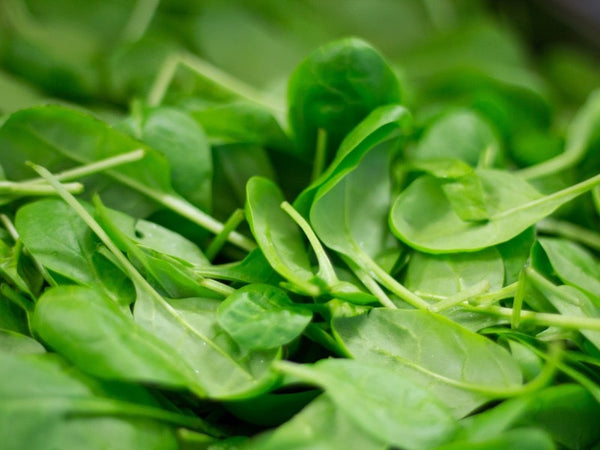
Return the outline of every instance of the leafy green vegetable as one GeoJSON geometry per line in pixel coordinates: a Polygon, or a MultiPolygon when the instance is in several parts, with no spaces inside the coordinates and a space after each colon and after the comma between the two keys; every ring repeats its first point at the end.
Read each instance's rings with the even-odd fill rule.
{"type": "Polygon", "coordinates": [[[234,339],[240,347],[251,350],[257,350],[275,348],[287,344],[300,335],[312,318],[312,313],[298,305],[294,305],[285,292],[272,286],[251,284],[236,291],[220,304],[217,315],[217,321],[234,339]]]}
{"type": "Polygon", "coordinates": [[[351,0],[341,8],[334,2],[136,0],[121,2],[62,0],[0,0],[0,279],[0,441],[3,447],[27,450],[131,448],[215,450],[312,449],[578,449],[599,447],[600,369],[600,166],[599,140],[600,71],[591,46],[578,48],[558,15],[545,14],[545,2],[503,2],[351,0]],[[549,41],[544,30],[562,30],[549,41]]]}

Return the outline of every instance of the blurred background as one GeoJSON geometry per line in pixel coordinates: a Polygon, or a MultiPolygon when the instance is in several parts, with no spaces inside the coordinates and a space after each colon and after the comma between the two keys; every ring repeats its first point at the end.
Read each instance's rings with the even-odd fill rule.
{"type": "Polygon", "coordinates": [[[484,77],[510,88],[531,90],[529,94],[566,105],[580,103],[592,88],[600,85],[600,65],[598,60],[600,3],[585,0],[493,1],[446,0],[138,0],[0,0],[0,112],[5,113],[36,102],[42,97],[55,97],[117,111],[125,107],[132,96],[144,95],[163,61],[170,54],[181,51],[191,52],[256,87],[284,95],[287,78],[299,61],[320,44],[339,37],[353,35],[362,37],[380,49],[402,76],[409,102],[419,103],[419,97],[462,89],[459,84],[481,83],[484,77]],[[457,78],[453,86],[435,85],[441,78],[447,81],[450,74],[457,78]]]}
{"type": "MultiPolygon", "coordinates": [[[[476,1],[468,0],[220,0],[0,0],[0,115],[50,100],[81,105],[109,121],[117,121],[126,113],[133,98],[146,98],[154,80],[170,55],[190,54],[264,92],[284,106],[287,80],[296,65],[310,52],[325,42],[348,35],[360,36],[378,48],[396,70],[402,84],[404,100],[423,124],[447,108],[468,107],[488,118],[518,163],[528,165],[561,151],[564,127],[591,91],[600,86],[599,37],[600,3],[583,0],[476,1]]],[[[164,101],[184,107],[198,99],[224,100],[212,81],[215,73],[203,74],[179,67],[164,101]]]]}

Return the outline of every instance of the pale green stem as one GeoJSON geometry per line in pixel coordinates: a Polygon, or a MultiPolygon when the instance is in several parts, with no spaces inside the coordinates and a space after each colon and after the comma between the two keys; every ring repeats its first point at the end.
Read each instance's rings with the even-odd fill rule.
{"type": "Polygon", "coordinates": [[[225,284],[212,279],[205,278],[205,279],[200,280],[199,284],[204,287],[216,293],[223,295],[223,297],[227,297],[233,293],[235,289],[225,284]]]}
{"type": "MultiPolygon", "coordinates": [[[[583,329],[595,331],[600,331],[600,319],[584,317],[577,317],[551,313],[544,313],[525,310],[520,311],[520,323],[530,323],[543,326],[554,326],[567,329],[579,331],[583,329]]],[[[478,306],[464,305],[465,310],[491,315],[509,320],[511,320],[513,315],[513,309],[493,305],[485,306],[478,306]]]]}
{"type": "Polygon", "coordinates": [[[390,275],[377,264],[365,253],[361,250],[357,250],[360,256],[360,260],[356,262],[362,264],[367,271],[371,273],[374,278],[391,292],[398,296],[402,300],[414,307],[418,309],[428,309],[430,304],[412,292],[405,287],[390,275]]]}
{"type": "Polygon", "coordinates": [[[588,229],[565,221],[561,221],[549,218],[547,218],[536,225],[536,229],[544,233],[558,235],[583,244],[595,250],[600,250],[600,233],[588,229]]]}
{"type": "Polygon", "coordinates": [[[592,191],[592,196],[597,213],[600,215],[600,187],[596,186],[592,191]]]}
{"type": "MultiPolygon", "coordinates": [[[[145,156],[145,149],[139,149],[133,151],[86,164],[55,174],[54,178],[60,181],[74,180],[98,173],[103,172],[128,163],[137,161],[141,159],[145,156]]],[[[45,183],[46,181],[42,178],[39,178],[26,181],[30,183],[45,183]]]]}
{"type": "Polygon", "coordinates": [[[519,170],[516,174],[525,179],[534,179],[544,177],[564,170],[574,166],[581,160],[583,153],[577,148],[571,148],[558,155],[550,159],[529,167],[519,170]]]}
{"type": "Polygon", "coordinates": [[[500,289],[496,291],[481,295],[474,298],[470,303],[480,305],[486,305],[494,303],[500,300],[509,298],[514,297],[519,284],[517,281],[511,284],[500,289]]]}
{"type": "Polygon", "coordinates": [[[218,254],[227,241],[230,234],[232,232],[241,224],[244,219],[244,211],[241,209],[236,209],[225,222],[222,231],[217,234],[210,244],[205,252],[206,258],[211,262],[218,254]]]}
{"type": "Polygon", "coordinates": [[[518,206],[501,212],[492,216],[491,220],[496,220],[525,211],[534,207],[559,200],[563,200],[567,201],[580,195],[600,184],[600,174],[584,181],[549,195],[544,196],[540,198],[518,206]]]}
{"type": "Polygon", "coordinates": [[[155,14],[161,0],[137,0],[134,6],[128,22],[125,27],[122,33],[122,40],[126,42],[131,42],[136,41],[144,35],[148,28],[155,14]]]}
{"type": "Polygon", "coordinates": [[[311,181],[314,182],[322,173],[324,169],[327,156],[327,133],[325,129],[319,128],[317,131],[317,137],[315,153],[313,164],[313,168],[311,177],[311,181]]]}
{"type": "Polygon", "coordinates": [[[285,116],[285,108],[281,105],[274,105],[272,101],[268,99],[259,91],[248,85],[240,80],[221,70],[204,60],[192,54],[176,54],[168,57],[161,68],[150,90],[148,97],[148,104],[151,106],[157,106],[161,104],[170,84],[172,81],[179,65],[184,66],[201,76],[216,83],[224,89],[232,94],[256,104],[264,107],[269,110],[282,122],[285,116]]]}
{"type": "Polygon", "coordinates": [[[397,309],[397,307],[385,292],[369,274],[356,264],[349,258],[343,255],[342,258],[348,266],[363,284],[379,301],[383,306],[392,309],[397,309]]]}
{"type": "MultiPolygon", "coordinates": [[[[25,196],[39,196],[56,195],[56,192],[50,185],[38,183],[5,181],[0,181],[0,195],[16,196],[20,197],[25,196]]],[[[69,192],[74,193],[80,193],[84,190],[84,186],[80,183],[67,183],[62,186],[69,192]]]]}
{"type": "Polygon", "coordinates": [[[335,270],[330,261],[321,243],[311,227],[301,214],[296,211],[291,204],[286,201],[283,201],[280,206],[302,230],[308,239],[311,246],[316,256],[319,266],[319,276],[325,281],[328,286],[331,286],[338,282],[338,279],[335,270]]]}
{"type": "Polygon", "coordinates": [[[526,271],[520,271],[519,277],[516,291],[514,296],[511,321],[511,328],[516,329],[519,328],[522,309],[523,304],[526,290],[525,287],[525,275],[526,271]]]}
{"type": "Polygon", "coordinates": [[[487,292],[490,288],[490,283],[485,279],[453,295],[448,297],[443,300],[429,306],[429,310],[433,312],[440,312],[444,310],[460,304],[464,302],[487,292]]]}
{"type": "Polygon", "coordinates": [[[19,235],[17,230],[16,229],[16,228],[8,216],[4,214],[0,214],[0,220],[12,238],[15,242],[19,239],[19,235]]]}

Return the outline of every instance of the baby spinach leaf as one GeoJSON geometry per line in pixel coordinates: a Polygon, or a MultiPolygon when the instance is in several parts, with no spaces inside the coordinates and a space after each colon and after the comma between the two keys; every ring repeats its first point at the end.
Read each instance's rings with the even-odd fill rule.
{"type": "Polygon", "coordinates": [[[154,108],[143,108],[141,106],[134,109],[134,113],[129,120],[119,125],[120,129],[130,134],[165,156],[170,168],[173,189],[193,204],[206,211],[210,210],[212,198],[211,186],[212,176],[212,157],[210,148],[204,131],[192,117],[177,109],[164,107],[154,108]]]}
{"type": "Polygon", "coordinates": [[[202,429],[204,422],[199,418],[185,416],[161,409],[151,404],[139,404],[129,399],[112,398],[106,386],[85,377],[65,365],[53,355],[28,356],[14,355],[0,352],[0,376],[10,388],[0,388],[0,436],[7,447],[14,449],[46,448],[50,446],[56,448],[74,449],[83,444],[92,449],[112,448],[125,450],[139,444],[157,448],[177,449],[172,425],[186,426],[202,429]]]}
{"type": "MultiPolygon", "coordinates": [[[[68,108],[57,106],[45,106],[20,111],[11,115],[0,129],[0,144],[9,151],[0,153],[0,161],[11,179],[21,179],[29,176],[24,161],[34,161],[54,171],[107,158],[141,148],[146,151],[143,159],[103,172],[119,184],[109,183],[102,177],[87,185],[91,192],[102,191],[103,197],[108,204],[139,217],[144,217],[158,209],[157,204],[161,204],[197,224],[215,233],[221,231],[223,225],[178,195],[171,186],[171,174],[167,158],[130,137],[112,128],[107,124],[90,116],[68,108]]],[[[228,237],[248,250],[254,248],[254,244],[234,231],[228,237]]]]}
{"type": "Polygon", "coordinates": [[[489,290],[494,291],[502,288],[504,279],[504,266],[502,258],[497,249],[492,247],[478,252],[434,255],[416,252],[411,255],[406,271],[404,283],[407,288],[415,292],[447,296],[455,295],[466,288],[486,280],[489,284],[489,290]]]}
{"type": "Polygon", "coordinates": [[[197,298],[180,299],[160,302],[147,294],[140,292],[134,308],[134,318],[137,323],[170,346],[171,351],[192,368],[195,374],[195,383],[202,387],[208,397],[215,399],[231,399],[242,398],[265,391],[274,381],[274,375],[269,372],[270,364],[280,356],[277,350],[243,352],[232,338],[217,323],[217,312],[220,302],[216,300],[197,298]]]}
{"type": "Polygon", "coordinates": [[[56,199],[48,199],[30,203],[19,209],[16,216],[15,225],[27,250],[33,255],[36,260],[53,273],[71,282],[99,289],[114,300],[122,304],[130,304],[133,300],[132,286],[122,272],[111,262],[105,258],[97,251],[100,242],[90,233],[84,221],[63,201],[56,199]],[[40,218],[45,216],[46,220],[41,222],[40,218]]]}
{"type": "Polygon", "coordinates": [[[0,352],[25,355],[28,354],[36,354],[45,353],[46,351],[43,345],[36,340],[30,337],[13,331],[9,331],[4,329],[0,329],[0,352]]]}
{"type": "Polygon", "coordinates": [[[202,266],[197,266],[192,270],[200,276],[213,278],[221,280],[235,281],[246,283],[259,283],[276,285],[283,280],[281,277],[271,266],[260,249],[256,249],[251,252],[242,260],[238,262],[226,263],[218,265],[202,266]]]}
{"type": "Polygon", "coordinates": [[[405,107],[397,105],[385,105],[375,109],[349,132],[341,143],[333,161],[319,177],[301,192],[294,202],[294,207],[304,215],[307,215],[318,189],[326,182],[333,178],[338,177],[354,169],[366,153],[383,142],[396,139],[408,133],[412,125],[412,117],[405,107]]]}
{"type": "Polygon", "coordinates": [[[217,312],[217,320],[220,326],[231,335],[239,346],[244,349],[255,350],[263,350],[276,348],[289,343],[300,335],[312,318],[312,313],[300,305],[294,304],[284,291],[273,286],[256,284],[251,284],[236,291],[225,299],[220,305],[217,312]]]}
{"type": "Polygon", "coordinates": [[[0,294],[0,330],[10,331],[26,335],[30,334],[29,329],[28,318],[25,310],[0,294]]]}
{"type": "MultiPolygon", "coordinates": [[[[386,225],[391,197],[391,183],[389,171],[390,143],[386,141],[363,155],[362,159],[346,171],[338,173],[322,185],[315,194],[310,213],[310,221],[317,235],[324,244],[347,257],[354,266],[363,267],[376,274],[377,279],[402,299],[417,307],[425,307],[426,303],[402,286],[374,262],[374,258],[386,253],[396,245],[386,225]]],[[[396,307],[390,301],[380,298],[381,303],[389,307],[396,307]]]]}
{"type": "Polygon", "coordinates": [[[376,364],[366,364],[362,361],[338,359],[329,359],[320,361],[312,365],[300,365],[280,362],[278,366],[284,373],[296,376],[301,380],[322,387],[332,401],[357,427],[368,433],[375,439],[379,439],[390,445],[408,449],[432,448],[450,440],[459,428],[448,409],[429,391],[419,384],[393,370],[376,364]]]}
{"type": "Polygon", "coordinates": [[[414,310],[386,310],[374,307],[369,313],[351,317],[337,317],[332,320],[333,333],[349,354],[364,364],[383,364],[397,372],[422,384],[452,410],[455,417],[462,417],[492,398],[521,385],[521,372],[516,362],[507,351],[490,340],[468,330],[446,318],[430,312],[414,310]]]}
{"type": "Polygon", "coordinates": [[[544,197],[525,181],[507,172],[479,169],[477,173],[481,181],[490,218],[481,222],[464,221],[455,213],[442,188],[442,182],[429,175],[421,176],[407,187],[395,200],[390,213],[390,224],[393,232],[403,241],[414,248],[428,253],[453,253],[478,250],[507,241],[548,215],[567,202],[600,184],[600,175],[544,197]]]}
{"type": "Polygon", "coordinates": [[[317,296],[324,292],[324,282],[316,277],[311,266],[308,253],[304,243],[302,234],[297,224],[281,209],[281,205],[285,200],[282,193],[274,183],[264,178],[255,177],[250,179],[247,185],[247,199],[246,216],[253,234],[261,250],[271,265],[279,274],[285,278],[300,292],[310,296],[317,296]]]}
{"type": "Polygon", "coordinates": [[[458,440],[449,444],[438,447],[438,450],[499,450],[507,448],[518,448],[524,450],[555,450],[556,447],[550,435],[546,432],[537,428],[522,427],[517,429],[507,431],[492,437],[488,436],[476,442],[470,442],[458,440]]]}
{"type": "Polygon", "coordinates": [[[532,255],[534,259],[534,263],[538,263],[541,256],[539,252],[544,252],[552,268],[554,273],[561,281],[584,291],[596,297],[600,297],[600,263],[592,254],[576,243],[564,239],[548,238],[539,238],[536,245],[533,250],[532,255]]]}
{"type": "Polygon", "coordinates": [[[426,159],[457,158],[474,167],[481,165],[489,167],[499,160],[500,144],[493,130],[487,122],[476,113],[468,110],[459,110],[445,115],[432,124],[427,130],[412,154],[412,158],[420,160],[426,159]]]}
{"type": "Polygon", "coordinates": [[[296,69],[290,77],[288,88],[289,118],[294,138],[300,152],[306,159],[311,159],[316,147],[318,129],[323,129],[327,135],[327,151],[330,159],[340,143],[349,131],[378,106],[400,102],[400,87],[393,71],[377,51],[367,43],[357,38],[350,38],[328,44],[318,49],[306,58],[296,69]]]}
{"type": "Polygon", "coordinates": [[[321,450],[337,450],[341,447],[359,450],[382,450],[387,447],[385,443],[358,427],[354,423],[325,393],[312,402],[289,421],[276,429],[257,436],[241,446],[241,450],[278,450],[283,448],[293,450],[300,450],[310,448],[317,448],[321,450]]]}
{"type": "Polygon", "coordinates": [[[273,149],[284,152],[291,152],[293,148],[292,144],[272,113],[266,108],[250,103],[238,101],[228,103],[210,104],[199,107],[186,107],[194,119],[205,129],[210,141],[216,144],[232,144],[236,143],[253,144],[265,148],[273,149]]]}
{"type": "Polygon", "coordinates": [[[132,317],[123,312],[114,302],[90,288],[71,286],[62,286],[46,291],[37,302],[32,321],[32,327],[36,334],[49,346],[68,359],[81,370],[102,378],[149,383],[155,383],[173,388],[182,388],[187,387],[203,395],[203,390],[195,384],[192,369],[175,355],[166,344],[152,335],[134,322],[132,317]]]}

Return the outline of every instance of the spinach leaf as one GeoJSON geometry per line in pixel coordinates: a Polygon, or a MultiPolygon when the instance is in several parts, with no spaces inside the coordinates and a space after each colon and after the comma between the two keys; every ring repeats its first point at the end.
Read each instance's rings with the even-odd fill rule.
{"type": "Polygon", "coordinates": [[[411,154],[412,158],[419,160],[453,158],[457,158],[474,167],[479,166],[488,167],[497,163],[500,157],[500,144],[493,130],[487,122],[476,113],[468,110],[460,110],[445,115],[432,124],[427,130],[415,149],[411,154]]]}
{"type": "Polygon", "coordinates": [[[592,254],[576,243],[562,239],[550,238],[539,238],[536,245],[533,250],[532,255],[534,259],[534,264],[539,264],[541,255],[540,252],[543,251],[556,276],[563,282],[582,290],[593,296],[600,297],[600,262],[592,254]]]}
{"type": "Polygon", "coordinates": [[[400,88],[395,74],[377,51],[367,43],[357,38],[348,38],[328,44],[318,49],[304,60],[291,75],[288,87],[289,119],[295,141],[301,155],[308,159],[312,159],[317,143],[317,129],[323,129],[327,136],[326,151],[330,160],[338,146],[348,132],[378,106],[400,102],[400,88]]]}
{"type": "MultiPolygon", "coordinates": [[[[130,137],[113,129],[107,124],[90,116],[68,108],[57,106],[46,106],[20,111],[11,115],[0,129],[0,144],[9,151],[0,153],[0,162],[11,179],[22,179],[28,176],[24,162],[28,160],[45,166],[53,171],[68,168],[77,163],[88,163],[142,148],[146,151],[144,159],[104,172],[120,184],[109,183],[101,177],[86,187],[92,192],[102,191],[103,197],[108,204],[139,217],[143,217],[158,209],[157,203],[176,212],[195,223],[215,233],[221,232],[223,225],[179,196],[172,188],[170,168],[165,157],[130,137]],[[125,185],[130,189],[124,189],[121,185],[125,185]]],[[[249,250],[255,246],[241,235],[234,232],[228,237],[249,250]]]]}
{"type": "Polygon", "coordinates": [[[408,245],[425,252],[434,253],[453,253],[478,250],[504,242],[516,236],[535,223],[553,212],[565,203],[595,187],[600,181],[599,175],[565,189],[546,196],[539,194],[530,184],[507,172],[479,169],[477,172],[483,187],[490,219],[482,221],[464,221],[454,211],[443,191],[441,181],[429,175],[421,176],[406,188],[395,200],[390,213],[390,222],[393,232],[408,245]]]}
{"type": "Polygon", "coordinates": [[[325,290],[324,281],[318,279],[313,272],[301,232],[297,224],[281,209],[281,205],[285,200],[282,193],[274,183],[266,179],[257,177],[250,179],[247,185],[247,200],[246,215],[253,234],[264,255],[275,270],[292,284],[296,290],[306,295],[317,296],[325,290]]]}
{"type": "Polygon", "coordinates": [[[163,449],[177,449],[173,425],[203,429],[205,422],[198,418],[186,416],[161,409],[150,403],[140,404],[133,401],[133,394],[128,400],[110,395],[108,388],[76,372],[51,355],[30,356],[12,355],[0,351],[0,374],[5,382],[0,390],[0,436],[7,447],[16,449],[43,448],[49,445],[58,448],[76,448],[83,443],[87,448],[98,449],[109,447],[123,449],[140,444],[163,449]]]}
{"type": "Polygon", "coordinates": [[[13,331],[9,331],[5,329],[0,329],[0,352],[23,355],[30,354],[39,354],[47,352],[43,345],[36,340],[30,337],[13,331]]]}
{"type": "Polygon", "coordinates": [[[348,416],[325,394],[312,402],[292,419],[276,429],[259,435],[241,446],[241,450],[276,450],[284,448],[292,450],[298,450],[310,448],[318,448],[324,450],[336,450],[341,447],[359,450],[382,450],[386,447],[385,443],[356,426],[348,416]]]}
{"type": "Polygon", "coordinates": [[[516,362],[505,349],[491,341],[458,325],[446,318],[430,312],[414,310],[386,310],[374,307],[369,313],[357,316],[333,318],[332,325],[334,334],[349,355],[364,364],[382,364],[423,385],[451,409],[455,417],[462,417],[492,398],[500,396],[521,385],[521,372],[516,362]]]}
{"type": "Polygon", "coordinates": [[[341,176],[354,168],[368,151],[382,143],[399,138],[407,134],[412,124],[412,117],[406,108],[398,105],[388,105],[376,108],[347,134],[336,153],[335,158],[323,173],[300,193],[294,202],[294,207],[304,215],[308,215],[310,207],[319,188],[332,178],[341,176]]]}
{"type": "Polygon", "coordinates": [[[273,286],[265,285],[251,284],[236,291],[225,299],[219,306],[217,314],[217,321],[234,339],[241,348],[251,350],[263,350],[276,348],[289,343],[300,335],[312,318],[312,313],[300,305],[294,304],[284,291],[273,286]]]}
{"type": "Polygon", "coordinates": [[[504,279],[504,266],[502,258],[497,249],[492,247],[478,252],[468,253],[460,253],[449,255],[434,255],[418,252],[412,254],[406,269],[404,283],[407,288],[422,295],[427,294],[450,296],[458,293],[485,280],[489,283],[489,290],[494,291],[502,288],[504,279]]]}
{"type": "Polygon", "coordinates": [[[278,367],[285,373],[296,376],[301,380],[322,387],[332,401],[354,424],[358,428],[370,434],[372,438],[381,440],[390,445],[408,449],[431,448],[448,441],[458,429],[457,424],[448,409],[441,404],[438,399],[421,385],[388,368],[375,364],[365,364],[361,361],[338,359],[321,360],[313,365],[300,365],[289,363],[279,363],[278,367]]]}
{"type": "Polygon", "coordinates": [[[47,199],[25,205],[17,213],[15,224],[25,246],[38,262],[65,281],[96,288],[124,306],[133,302],[133,292],[131,284],[119,269],[97,251],[99,243],[91,233],[83,220],[63,201],[56,199],[47,199]],[[46,217],[46,221],[40,221],[39,217],[46,217]]]}
{"type": "Polygon", "coordinates": [[[120,129],[130,134],[165,156],[169,164],[173,189],[191,203],[205,211],[209,211],[211,207],[212,195],[211,189],[212,171],[212,157],[210,148],[204,131],[192,117],[176,109],[164,107],[156,108],[147,108],[137,107],[129,120],[119,125],[120,129]]]}
{"type": "Polygon", "coordinates": [[[173,388],[182,388],[187,387],[203,395],[203,391],[193,380],[193,370],[173,354],[168,345],[155,337],[134,322],[132,316],[125,313],[114,302],[90,288],[71,286],[62,286],[46,291],[38,300],[32,320],[32,327],[36,334],[49,346],[69,360],[81,370],[102,378],[149,383],[155,383],[173,388]]]}

